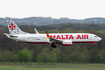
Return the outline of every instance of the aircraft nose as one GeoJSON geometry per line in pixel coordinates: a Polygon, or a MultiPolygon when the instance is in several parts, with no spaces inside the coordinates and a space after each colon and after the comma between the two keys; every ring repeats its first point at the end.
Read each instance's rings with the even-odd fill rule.
{"type": "Polygon", "coordinates": [[[101,36],[100,38],[99,36],[99,40],[102,40],[101,36]]]}

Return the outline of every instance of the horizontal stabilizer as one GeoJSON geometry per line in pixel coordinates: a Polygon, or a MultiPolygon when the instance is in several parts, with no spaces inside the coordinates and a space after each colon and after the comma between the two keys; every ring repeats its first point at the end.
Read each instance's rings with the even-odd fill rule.
{"type": "Polygon", "coordinates": [[[3,34],[6,35],[8,37],[17,37],[19,36],[12,35],[5,33],[3,34]]]}

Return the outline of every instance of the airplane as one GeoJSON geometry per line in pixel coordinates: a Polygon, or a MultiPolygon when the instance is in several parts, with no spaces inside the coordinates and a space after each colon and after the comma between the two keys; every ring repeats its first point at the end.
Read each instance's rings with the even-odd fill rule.
{"type": "Polygon", "coordinates": [[[102,40],[102,38],[97,36],[97,35],[89,33],[48,33],[46,30],[46,33],[42,34],[41,34],[35,29],[36,34],[33,34],[22,31],[15,23],[10,17],[6,17],[8,27],[10,34],[4,33],[8,38],[18,41],[21,41],[26,43],[39,44],[51,44],[51,47],[56,48],[56,44],[59,44],[65,46],[70,46],[74,43],[89,43],[94,44],[101,40],[102,40]]]}

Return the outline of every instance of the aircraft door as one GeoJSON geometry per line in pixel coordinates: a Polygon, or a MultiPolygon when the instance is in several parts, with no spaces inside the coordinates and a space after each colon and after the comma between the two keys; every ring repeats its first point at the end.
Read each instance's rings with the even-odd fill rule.
{"type": "Polygon", "coordinates": [[[90,34],[90,40],[92,40],[92,36],[90,34]]]}

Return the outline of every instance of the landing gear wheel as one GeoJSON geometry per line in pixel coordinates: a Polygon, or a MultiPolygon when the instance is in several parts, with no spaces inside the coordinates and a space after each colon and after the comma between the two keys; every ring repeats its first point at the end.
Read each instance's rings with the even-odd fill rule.
{"type": "Polygon", "coordinates": [[[51,47],[56,48],[56,45],[54,44],[52,44],[51,47]]]}

